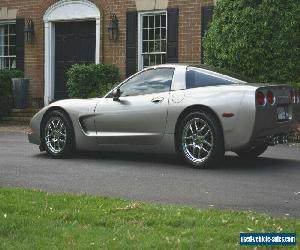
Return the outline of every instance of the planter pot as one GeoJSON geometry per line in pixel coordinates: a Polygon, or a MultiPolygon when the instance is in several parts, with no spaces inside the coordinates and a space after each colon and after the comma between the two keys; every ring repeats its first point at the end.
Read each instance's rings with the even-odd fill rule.
{"type": "Polygon", "coordinates": [[[28,94],[29,84],[29,80],[24,78],[13,78],[12,81],[12,90],[14,102],[14,107],[18,109],[23,109],[28,107],[28,94]]]}

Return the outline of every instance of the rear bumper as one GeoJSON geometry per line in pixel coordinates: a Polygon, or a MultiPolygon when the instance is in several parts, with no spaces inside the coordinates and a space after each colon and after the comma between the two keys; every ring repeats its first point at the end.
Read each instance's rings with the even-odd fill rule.
{"type": "Polygon", "coordinates": [[[256,114],[256,118],[255,125],[251,138],[250,142],[250,146],[254,145],[263,144],[275,145],[279,143],[284,143],[287,141],[287,137],[297,128],[297,123],[293,111],[292,106],[289,106],[289,111],[293,114],[290,119],[283,121],[279,121],[277,118],[277,111],[276,107],[271,107],[265,109],[268,111],[262,110],[257,110],[256,114]]]}
{"type": "Polygon", "coordinates": [[[255,132],[252,136],[252,139],[250,144],[255,145],[260,144],[264,144],[275,145],[279,143],[285,143],[287,139],[287,138],[296,128],[296,123],[291,122],[287,122],[284,124],[276,124],[276,126],[258,129],[255,132]]]}
{"type": "Polygon", "coordinates": [[[274,135],[278,135],[282,134],[289,135],[292,131],[296,129],[296,123],[294,122],[286,122],[284,123],[279,123],[273,126],[267,127],[256,128],[256,130],[253,134],[252,138],[264,137],[274,135]]]}

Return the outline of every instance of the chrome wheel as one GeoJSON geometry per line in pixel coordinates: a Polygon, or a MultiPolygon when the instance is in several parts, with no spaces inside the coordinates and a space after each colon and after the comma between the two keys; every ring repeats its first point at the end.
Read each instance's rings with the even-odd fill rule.
{"type": "Polygon", "coordinates": [[[213,148],[213,134],[210,125],[204,120],[200,118],[193,118],[187,122],[183,129],[182,138],[182,145],[183,151],[187,158],[193,162],[197,164],[202,163],[207,160],[210,156],[213,148]]]}
{"type": "Polygon", "coordinates": [[[67,136],[66,125],[63,120],[59,117],[51,117],[46,124],[45,131],[45,142],[47,147],[52,153],[56,154],[61,153],[64,149],[66,145],[67,141],[67,136]]]}

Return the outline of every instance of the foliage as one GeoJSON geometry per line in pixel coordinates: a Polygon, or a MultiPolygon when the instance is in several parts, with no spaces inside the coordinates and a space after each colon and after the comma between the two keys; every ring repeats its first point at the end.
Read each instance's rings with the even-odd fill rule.
{"type": "Polygon", "coordinates": [[[0,70],[0,119],[7,115],[12,106],[13,102],[12,91],[12,84],[11,79],[14,78],[18,78],[23,77],[23,73],[22,72],[18,70],[13,70],[4,69],[0,70]]]}
{"type": "Polygon", "coordinates": [[[119,74],[118,69],[115,65],[97,64],[99,65],[92,64],[86,65],[82,65],[76,64],[71,67],[67,72],[67,86],[69,97],[74,98],[90,98],[95,97],[102,96],[119,81],[119,74]]]}
{"type": "Polygon", "coordinates": [[[268,82],[283,83],[296,82],[300,80],[300,1],[290,0],[220,0],[216,6],[213,20],[207,33],[204,40],[204,59],[207,64],[237,72],[261,82],[268,82]]]}
{"type": "MultiPolygon", "coordinates": [[[[142,249],[238,249],[240,232],[291,232],[300,233],[300,219],[276,218],[251,212],[237,212],[212,209],[201,210],[194,208],[126,201],[118,199],[107,198],[85,195],[56,194],[18,189],[8,189],[0,188],[0,249],[142,249]]],[[[249,250],[254,247],[244,247],[249,250]]]]}
{"type": "Polygon", "coordinates": [[[295,82],[297,83],[291,83],[292,87],[294,87],[300,94],[300,82],[295,82]]]}

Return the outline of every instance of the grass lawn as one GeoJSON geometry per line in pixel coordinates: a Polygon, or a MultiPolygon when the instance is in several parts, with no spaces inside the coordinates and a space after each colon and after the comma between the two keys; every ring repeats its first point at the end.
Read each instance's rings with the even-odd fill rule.
{"type": "MultiPolygon", "coordinates": [[[[84,195],[57,194],[19,189],[12,189],[0,188],[0,249],[63,249],[67,248],[80,249],[172,249],[247,249],[250,247],[240,247],[239,242],[239,232],[297,232],[298,240],[298,246],[286,247],[282,246],[281,249],[299,249],[300,219],[275,218],[250,212],[238,212],[215,210],[201,210],[193,208],[133,202],[123,200],[84,195]]],[[[258,247],[258,249],[271,249],[271,247],[258,247]]],[[[257,249],[253,247],[249,249],[257,249]]]]}

